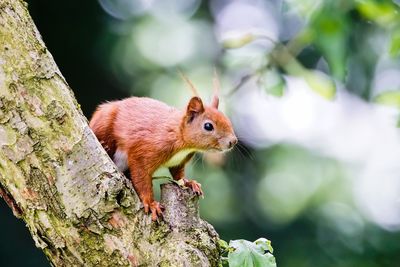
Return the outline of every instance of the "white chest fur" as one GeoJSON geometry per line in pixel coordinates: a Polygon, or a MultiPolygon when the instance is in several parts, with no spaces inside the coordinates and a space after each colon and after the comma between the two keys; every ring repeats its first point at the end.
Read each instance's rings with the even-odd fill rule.
{"type": "Polygon", "coordinates": [[[180,165],[188,155],[192,153],[198,151],[195,149],[185,149],[181,150],[172,156],[167,162],[162,165],[165,167],[172,167],[180,165]]]}
{"type": "Polygon", "coordinates": [[[127,160],[127,154],[123,151],[117,149],[113,157],[113,160],[114,162],[117,166],[120,171],[123,172],[128,169],[127,160]]]}
{"type": "MultiPolygon", "coordinates": [[[[167,168],[177,166],[182,163],[187,156],[192,153],[197,151],[199,150],[193,149],[183,149],[175,154],[165,163],[160,167],[165,167],[167,168]]],[[[120,171],[123,172],[128,169],[127,160],[127,155],[124,151],[118,150],[117,150],[113,157],[113,161],[117,166],[120,171]]]]}

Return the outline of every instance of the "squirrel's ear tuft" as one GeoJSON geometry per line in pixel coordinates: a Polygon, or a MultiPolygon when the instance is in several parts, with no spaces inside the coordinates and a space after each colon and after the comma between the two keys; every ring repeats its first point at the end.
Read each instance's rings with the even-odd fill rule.
{"type": "Polygon", "coordinates": [[[216,109],[218,109],[219,103],[219,97],[215,94],[212,99],[211,106],[215,108],[216,109]]]}
{"type": "Polygon", "coordinates": [[[189,102],[187,108],[187,116],[189,117],[189,121],[192,121],[195,116],[204,112],[204,108],[203,103],[200,97],[196,96],[194,97],[192,97],[189,102]]]}
{"type": "Polygon", "coordinates": [[[217,109],[218,109],[219,103],[219,99],[218,95],[220,90],[220,84],[217,72],[218,71],[214,68],[213,86],[213,88],[214,94],[212,99],[211,106],[217,109]]]}

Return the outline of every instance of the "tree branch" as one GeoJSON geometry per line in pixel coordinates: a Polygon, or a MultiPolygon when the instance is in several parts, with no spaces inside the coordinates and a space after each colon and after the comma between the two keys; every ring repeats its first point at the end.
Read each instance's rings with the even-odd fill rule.
{"type": "Polygon", "coordinates": [[[144,213],[140,202],[129,181],[119,173],[89,128],[71,91],[43,42],[26,8],[26,3],[20,0],[3,0],[0,4],[0,186],[1,195],[15,212],[24,219],[37,246],[42,249],[54,266],[218,266],[220,259],[220,249],[218,245],[218,236],[211,226],[198,217],[198,199],[190,192],[173,185],[164,185],[162,191],[162,201],[166,207],[165,222],[152,223],[150,217],[144,213]]]}

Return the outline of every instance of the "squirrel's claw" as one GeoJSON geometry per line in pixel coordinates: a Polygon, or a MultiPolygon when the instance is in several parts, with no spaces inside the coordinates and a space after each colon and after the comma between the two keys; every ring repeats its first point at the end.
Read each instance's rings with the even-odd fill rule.
{"type": "Polygon", "coordinates": [[[147,213],[151,212],[151,215],[152,221],[156,221],[158,217],[162,217],[162,211],[165,209],[163,205],[156,201],[153,201],[149,204],[144,203],[144,207],[145,213],[147,213]]]}
{"type": "Polygon", "coordinates": [[[203,192],[201,188],[201,184],[197,182],[194,180],[190,180],[184,179],[184,185],[187,187],[191,188],[193,192],[200,196],[204,195],[203,194],[203,192]]]}

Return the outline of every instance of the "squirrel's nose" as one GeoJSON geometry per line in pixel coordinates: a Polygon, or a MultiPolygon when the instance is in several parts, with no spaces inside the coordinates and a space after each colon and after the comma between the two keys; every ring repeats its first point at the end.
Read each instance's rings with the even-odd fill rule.
{"type": "Polygon", "coordinates": [[[233,139],[229,141],[229,148],[231,148],[235,145],[237,144],[238,140],[235,136],[233,139]]]}

